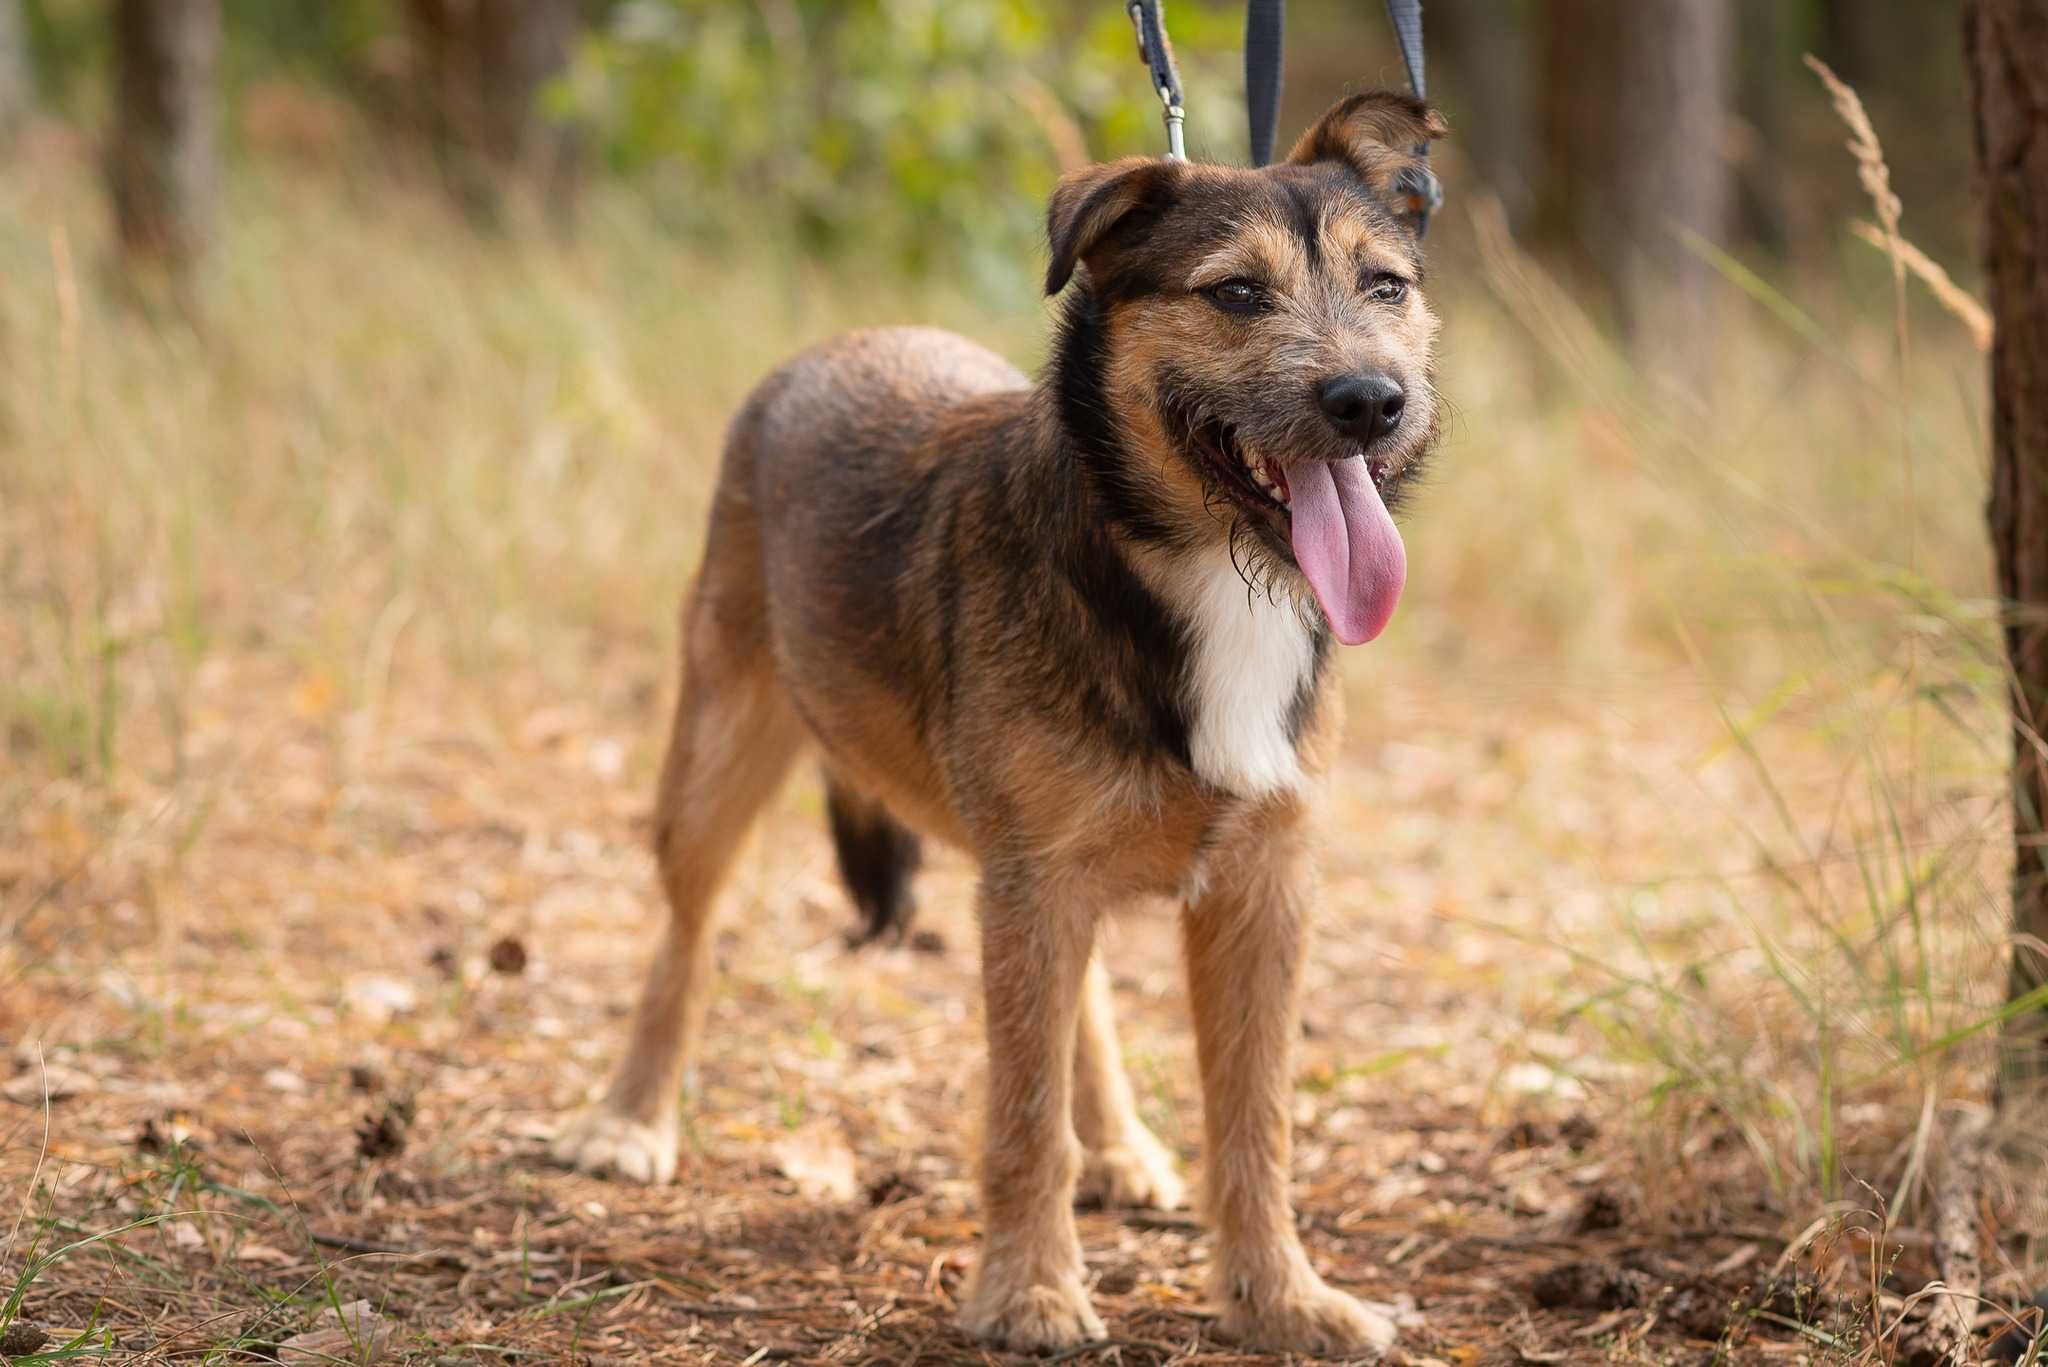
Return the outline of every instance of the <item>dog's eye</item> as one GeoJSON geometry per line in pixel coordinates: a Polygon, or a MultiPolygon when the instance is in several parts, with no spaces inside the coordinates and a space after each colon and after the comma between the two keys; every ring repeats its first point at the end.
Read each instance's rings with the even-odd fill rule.
{"type": "Polygon", "coordinates": [[[1230,278],[1208,288],[1202,292],[1214,303],[1229,312],[1251,313],[1263,310],[1268,305],[1268,296],[1264,287],[1256,282],[1241,278],[1230,278]]]}
{"type": "Polygon", "coordinates": [[[1385,272],[1376,272],[1366,280],[1365,293],[1377,302],[1394,303],[1404,298],[1409,288],[1409,282],[1401,277],[1385,272]]]}

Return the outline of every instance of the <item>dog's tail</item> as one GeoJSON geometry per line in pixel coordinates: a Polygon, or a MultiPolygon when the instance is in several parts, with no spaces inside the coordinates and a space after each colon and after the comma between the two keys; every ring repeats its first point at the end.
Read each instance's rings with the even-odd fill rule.
{"type": "Polygon", "coordinates": [[[856,948],[886,936],[898,942],[906,935],[915,908],[910,883],[921,862],[920,839],[894,819],[883,805],[860,794],[829,773],[826,777],[828,813],[840,874],[861,916],[861,925],[849,934],[849,943],[856,948]]]}

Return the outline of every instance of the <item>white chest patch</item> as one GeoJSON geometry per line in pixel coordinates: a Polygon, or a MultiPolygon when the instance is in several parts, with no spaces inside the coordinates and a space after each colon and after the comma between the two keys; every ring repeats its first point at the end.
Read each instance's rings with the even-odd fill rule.
{"type": "Polygon", "coordinates": [[[1170,593],[1191,626],[1194,638],[1187,679],[1191,757],[1196,773],[1212,784],[1243,797],[1265,796],[1300,787],[1304,777],[1288,729],[1289,712],[1313,668],[1313,640],[1297,606],[1287,598],[1249,588],[1225,553],[1202,559],[1176,575],[1170,593]]]}

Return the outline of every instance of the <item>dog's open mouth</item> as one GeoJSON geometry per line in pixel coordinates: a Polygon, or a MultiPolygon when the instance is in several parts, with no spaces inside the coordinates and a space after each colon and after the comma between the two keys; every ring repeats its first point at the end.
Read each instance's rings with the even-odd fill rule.
{"type": "Polygon", "coordinates": [[[1376,637],[1391,617],[1406,578],[1405,549],[1378,487],[1387,475],[1383,465],[1359,453],[1333,460],[1310,457],[1292,461],[1266,456],[1250,448],[1230,424],[1208,417],[1190,417],[1175,405],[1167,405],[1183,447],[1209,484],[1246,512],[1267,541],[1293,561],[1313,591],[1337,639],[1354,645],[1376,637]]]}
{"type": "MultiPolygon", "coordinates": [[[[1240,440],[1234,426],[1214,419],[1192,423],[1182,423],[1180,435],[1185,446],[1195,454],[1215,485],[1249,511],[1278,516],[1277,529],[1286,532],[1292,507],[1286,462],[1256,453],[1240,440]]],[[[1397,470],[1396,463],[1383,456],[1366,456],[1366,467],[1375,488],[1387,489],[1397,470]]]]}
{"type": "Polygon", "coordinates": [[[1239,442],[1234,428],[1218,421],[1205,421],[1192,425],[1187,434],[1188,445],[1207,468],[1212,479],[1232,498],[1252,511],[1279,515],[1283,528],[1289,509],[1289,489],[1284,466],[1278,461],[1252,453],[1239,442]]]}

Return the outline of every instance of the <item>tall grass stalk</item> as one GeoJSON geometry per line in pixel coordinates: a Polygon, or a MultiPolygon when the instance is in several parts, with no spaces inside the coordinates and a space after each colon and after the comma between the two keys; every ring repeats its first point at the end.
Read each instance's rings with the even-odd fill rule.
{"type": "Polygon", "coordinates": [[[1749,859],[1719,859],[1718,920],[1644,915],[1632,895],[1616,891],[1618,923],[1601,953],[1566,946],[1601,986],[1569,1006],[1569,1018],[1594,1026],[1609,1053],[1635,1062],[1661,1137],[1680,1113],[1736,1131],[1789,1218],[1839,1209],[1863,1183],[1892,1192],[1891,1217],[1913,1214],[1938,1112],[1986,1092],[1994,1027],[2016,1008],[1998,992],[2003,928],[2002,667],[1984,561],[1974,380],[1957,383],[1981,346],[1981,312],[1941,269],[1905,241],[1880,142],[1852,91],[1812,62],[1848,126],[1857,174],[1872,198],[1888,268],[1885,315],[1865,322],[1818,318],[1842,305],[1811,281],[1782,282],[1702,240],[1689,243],[1731,285],[1730,306],[1752,306],[1713,392],[1658,398],[1483,208],[1475,225],[1489,283],[1571,396],[1563,406],[1600,414],[1622,459],[1605,476],[1635,481],[1630,508],[1643,543],[1660,534],[1683,546],[1689,576],[1666,580],[1659,554],[1629,565],[1636,596],[1665,604],[1666,638],[1691,669],[1722,732],[1691,771],[1721,808],[1716,818],[1646,774],[1675,825],[1705,840],[1716,829],[1749,859]],[[1934,341],[1914,344],[1909,272],[1969,331],[1959,339],[1936,312],[1934,341]],[[1886,335],[1890,375],[1878,384],[1872,341],[1886,335]],[[1900,455],[1887,478],[1868,454],[1889,444],[1900,455]],[[1943,383],[1973,397],[1941,412],[1943,383]],[[1788,382],[1754,366],[1772,353],[1788,382]]]}

